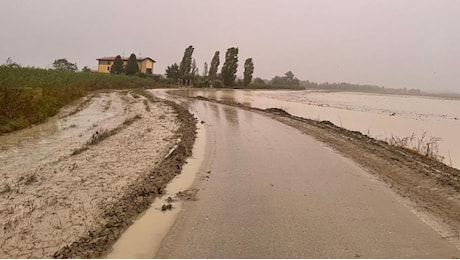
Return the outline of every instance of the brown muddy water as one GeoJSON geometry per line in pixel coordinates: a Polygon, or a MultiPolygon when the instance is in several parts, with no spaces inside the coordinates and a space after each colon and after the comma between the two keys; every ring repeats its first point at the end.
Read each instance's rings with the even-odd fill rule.
{"type": "MultiPolygon", "coordinates": [[[[297,130],[252,112],[229,106],[202,101],[194,101],[178,97],[174,99],[189,109],[201,123],[193,155],[183,172],[167,188],[166,195],[154,202],[149,209],[125,232],[107,257],[112,258],[226,258],[230,257],[243,258],[263,257],[268,258],[288,257],[299,258],[310,256],[322,257],[357,256],[373,257],[456,256],[458,252],[454,245],[445,240],[447,229],[430,216],[422,215],[403,199],[351,161],[297,130]],[[182,189],[198,190],[197,200],[185,201],[173,201],[173,211],[161,212],[160,207],[167,203],[166,198],[172,197],[182,189]],[[426,245],[434,245],[433,249],[426,245]]],[[[157,90],[154,95],[164,98],[169,98],[164,92],[157,90]]]]}
{"type": "MultiPolygon", "coordinates": [[[[380,249],[380,241],[389,242],[415,240],[416,247],[425,248],[433,244],[450,258],[456,251],[442,240],[446,238],[432,233],[432,228],[441,233],[435,226],[405,207],[398,197],[372,179],[355,165],[319,144],[314,140],[264,117],[232,107],[205,102],[174,98],[198,117],[199,129],[192,157],[188,159],[181,174],[167,186],[165,195],[153,203],[121,237],[107,256],[111,258],[150,258],[161,252],[162,242],[167,247],[176,244],[174,236],[164,239],[176,224],[176,235],[182,222],[193,221],[184,226],[200,228],[187,233],[197,237],[191,244],[184,240],[186,252],[193,252],[194,246],[212,243],[218,253],[222,245],[207,233],[211,226],[215,236],[226,236],[222,241],[230,241],[240,248],[259,241],[255,256],[263,256],[272,249],[283,245],[296,244],[292,251],[303,248],[302,230],[297,228],[305,224],[304,216],[310,218],[312,213],[324,208],[311,223],[311,230],[315,231],[312,250],[319,248],[328,241],[339,245],[342,238],[335,234],[345,226],[361,227],[363,223],[354,223],[356,218],[369,221],[370,230],[360,230],[373,241],[361,241],[355,236],[357,245],[369,243],[380,249]],[[186,201],[175,194],[181,190],[198,190],[199,201],[186,201]],[[297,154],[313,157],[310,167],[304,167],[305,160],[297,154]],[[400,212],[412,225],[402,224],[395,212],[400,212]],[[353,179],[353,189],[341,189],[348,179],[353,179]],[[161,206],[170,202],[173,210],[161,212],[161,206]],[[335,201],[345,201],[346,195],[357,205],[351,206],[350,202],[336,204],[335,201]],[[246,228],[246,239],[238,239],[241,232],[238,228],[246,228]],[[392,235],[401,233],[399,240],[387,239],[388,234],[392,235]],[[284,235],[281,245],[274,233],[284,235]],[[261,221],[274,229],[265,229],[260,225],[261,221]],[[324,158],[328,158],[337,164],[323,163],[324,158]],[[387,227],[374,226],[385,221],[387,227]],[[343,214],[337,213],[337,207],[342,207],[343,214]],[[248,233],[253,227],[262,229],[248,233]],[[262,243],[265,238],[270,238],[268,243],[262,243]],[[302,193],[302,198],[293,196],[302,193]],[[403,230],[410,227],[411,233],[403,230]],[[369,218],[369,209],[373,215],[369,218]]],[[[90,222],[98,213],[100,204],[94,203],[103,191],[110,191],[109,200],[115,200],[123,187],[138,173],[151,168],[154,162],[176,137],[172,136],[175,120],[166,107],[160,106],[147,112],[142,102],[130,96],[108,93],[96,98],[81,111],[69,117],[56,117],[41,125],[0,137],[0,172],[4,178],[1,183],[10,183],[15,193],[2,202],[18,205],[31,205],[30,208],[17,208],[7,205],[11,212],[0,210],[11,227],[0,232],[0,243],[13,254],[3,255],[7,258],[30,257],[41,258],[50,257],[56,249],[72,241],[69,237],[77,237],[87,230],[83,225],[98,225],[90,222]],[[99,145],[92,151],[69,157],[73,150],[79,147],[98,129],[111,129],[136,114],[142,114],[142,118],[113,139],[99,145]],[[23,172],[38,174],[38,181],[27,185],[15,181],[23,172]],[[42,198],[45,193],[53,193],[59,203],[48,210],[42,198]],[[25,248],[17,249],[19,244],[30,245],[36,242],[38,246],[29,253],[25,248]],[[81,185],[63,182],[70,177],[81,179],[81,185]],[[124,151],[124,161],[118,160],[122,147],[132,147],[131,151],[124,151]],[[45,183],[54,180],[53,171],[64,177],[55,182],[45,183]],[[96,165],[90,163],[97,155],[104,155],[96,165]],[[53,211],[58,213],[57,221],[51,220],[53,211]],[[85,213],[85,220],[71,219],[85,213]],[[59,241],[53,246],[47,245],[53,240],[59,241]],[[4,240],[12,233],[14,239],[4,240]],[[116,169],[108,169],[117,164],[121,165],[116,169]],[[100,176],[93,176],[92,172],[100,172],[100,176]],[[25,236],[14,237],[19,232],[25,236]],[[133,147],[135,143],[144,144],[133,147]]],[[[325,107],[324,98],[317,97],[317,103],[306,104],[296,100],[295,92],[271,92],[182,90],[185,95],[205,97],[236,102],[255,107],[280,107],[295,115],[314,118],[313,109],[324,112],[319,119],[327,121],[326,115],[333,117],[340,113],[338,125],[352,124],[344,115],[348,112],[357,114],[359,124],[377,116],[396,118],[385,114],[381,108],[356,111],[339,102],[344,97],[329,98],[334,107],[325,107]],[[280,93],[280,97],[270,97],[275,93],[280,93]],[[321,109],[331,109],[328,114],[321,109]]],[[[350,245],[345,248],[334,249],[335,255],[353,257],[354,252],[348,252],[348,247],[363,251],[370,249],[369,256],[378,256],[371,247],[350,245]]],[[[241,252],[221,251],[232,257],[245,255],[241,252]]],[[[421,256],[416,250],[403,249],[411,255],[421,256]]],[[[162,91],[154,91],[155,95],[165,98],[169,97],[162,91]]],[[[341,236],[349,236],[349,230],[345,230],[341,236]]],[[[447,118],[457,116],[454,111],[447,118]]],[[[296,255],[278,251],[282,255],[296,255]]],[[[164,245],[162,256],[167,256],[164,245]]],[[[393,246],[390,242],[387,249],[393,246]]]]}
{"type": "MultiPolygon", "coordinates": [[[[167,234],[181,212],[185,210],[183,207],[184,200],[195,200],[195,194],[199,191],[196,189],[192,189],[193,184],[206,177],[207,169],[203,168],[205,164],[206,158],[211,158],[212,148],[206,138],[207,133],[203,123],[198,124],[197,131],[197,137],[194,144],[191,157],[187,159],[186,163],[182,169],[181,174],[177,176],[167,185],[163,196],[155,200],[145,212],[141,214],[127,230],[122,235],[113,246],[112,249],[105,257],[111,259],[140,258],[151,258],[155,256],[161,245],[162,240],[167,234]],[[178,192],[191,192],[192,196],[188,198],[184,198],[178,195],[178,192]],[[172,210],[161,211],[163,205],[172,204],[172,210]]],[[[195,115],[190,100],[173,98],[167,94],[162,90],[152,90],[154,95],[163,99],[168,99],[174,101],[188,109],[190,113],[195,115]]],[[[197,117],[199,123],[201,119],[197,117]]]]}
{"type": "Polygon", "coordinates": [[[181,174],[177,176],[168,184],[162,197],[157,199],[151,204],[150,208],[137,218],[132,225],[128,228],[114,245],[106,257],[110,259],[143,258],[151,258],[155,255],[160,246],[162,240],[166,235],[176,219],[179,213],[183,210],[181,198],[177,196],[177,192],[185,191],[190,188],[199,172],[205,172],[201,167],[203,159],[205,156],[205,129],[198,127],[196,140],[192,152],[192,157],[188,158],[185,165],[182,170],[181,174]],[[173,209],[162,211],[162,206],[171,203],[173,209]],[[168,201],[169,197],[173,201],[168,201]]]}
{"type": "Polygon", "coordinates": [[[456,245],[447,241],[447,234],[435,219],[422,217],[405,201],[389,188],[354,162],[299,130],[257,113],[235,107],[199,100],[193,100],[186,103],[194,114],[202,120],[206,129],[206,154],[202,168],[210,174],[197,179],[192,185],[192,189],[199,189],[197,201],[185,201],[177,219],[163,240],[155,257],[160,258],[339,258],[450,257],[460,255],[456,245]]]}
{"type": "Polygon", "coordinates": [[[425,141],[432,137],[439,138],[438,145],[438,156],[444,163],[455,168],[460,168],[460,139],[458,135],[460,131],[460,100],[450,100],[438,98],[358,93],[335,92],[293,91],[230,90],[199,89],[184,89],[174,92],[186,96],[202,96],[207,98],[240,103],[249,106],[263,109],[273,107],[281,108],[293,115],[318,120],[327,120],[339,126],[362,133],[381,140],[389,140],[393,137],[400,138],[415,136],[408,144],[411,147],[416,147],[423,136],[425,141]]]}

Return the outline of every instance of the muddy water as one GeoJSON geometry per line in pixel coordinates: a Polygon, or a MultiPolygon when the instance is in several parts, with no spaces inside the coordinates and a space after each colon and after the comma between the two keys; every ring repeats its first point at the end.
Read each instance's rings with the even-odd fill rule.
{"type": "Polygon", "coordinates": [[[207,179],[194,183],[192,187],[199,189],[198,201],[187,201],[171,229],[163,240],[156,257],[161,258],[336,258],[452,257],[459,255],[459,251],[434,229],[412,212],[396,194],[350,160],[339,155],[331,149],[293,128],[258,114],[233,107],[202,101],[189,102],[192,111],[205,123],[207,149],[211,147],[215,152],[208,153],[202,167],[212,172],[207,179]]]}
{"type": "Polygon", "coordinates": [[[182,95],[191,96],[203,96],[209,98],[227,101],[239,102],[245,105],[261,108],[279,107],[294,115],[317,120],[328,120],[339,126],[352,130],[356,130],[382,140],[387,140],[394,136],[400,138],[416,135],[410,146],[416,146],[425,132],[426,134],[425,140],[431,137],[442,138],[439,142],[439,155],[443,157],[443,162],[456,168],[460,168],[460,139],[457,135],[460,131],[460,100],[447,100],[436,98],[405,96],[384,95],[357,93],[331,93],[304,91],[256,91],[234,90],[211,90],[187,89],[179,91],[182,95]]]}
{"type": "Polygon", "coordinates": [[[71,151],[71,146],[74,145],[84,132],[91,128],[105,127],[110,118],[123,113],[120,99],[114,97],[118,94],[113,93],[102,96],[95,97],[85,109],[69,117],[60,118],[60,115],[50,118],[47,122],[22,130],[13,133],[0,136],[0,164],[2,168],[1,172],[15,169],[28,168],[32,165],[37,167],[41,164],[45,164],[53,160],[58,160],[64,150],[71,151]]]}
{"type": "Polygon", "coordinates": [[[110,259],[143,258],[152,258],[156,253],[160,246],[162,240],[173,224],[178,214],[183,210],[182,206],[183,202],[175,195],[179,192],[186,190],[191,186],[199,172],[204,170],[201,168],[203,159],[205,156],[205,129],[198,127],[197,136],[192,153],[192,157],[187,159],[187,163],[183,168],[181,174],[175,177],[167,186],[164,195],[154,201],[148,210],[141,215],[137,219],[120,238],[114,245],[110,253],[106,257],[110,259]],[[162,206],[169,203],[167,200],[168,197],[173,198],[174,202],[171,202],[173,206],[172,210],[161,211],[162,206]]]}

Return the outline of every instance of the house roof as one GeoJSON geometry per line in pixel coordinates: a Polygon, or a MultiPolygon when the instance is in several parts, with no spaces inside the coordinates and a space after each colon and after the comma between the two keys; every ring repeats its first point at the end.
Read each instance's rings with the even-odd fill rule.
{"type": "MultiPolygon", "coordinates": [[[[101,60],[114,61],[116,57],[117,56],[109,56],[105,57],[99,58],[96,60],[100,61],[101,60]]],[[[150,60],[154,62],[156,62],[156,61],[149,57],[139,57],[138,56],[137,61],[150,60]]],[[[126,61],[130,58],[128,57],[121,57],[122,61],[126,61]]]]}

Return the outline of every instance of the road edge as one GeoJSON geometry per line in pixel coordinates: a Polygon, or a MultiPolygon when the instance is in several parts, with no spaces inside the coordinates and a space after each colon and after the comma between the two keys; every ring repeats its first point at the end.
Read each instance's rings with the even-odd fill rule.
{"type": "Polygon", "coordinates": [[[181,173],[182,167],[185,163],[187,158],[191,155],[193,146],[196,138],[196,120],[191,113],[181,106],[171,101],[159,99],[144,91],[141,93],[146,96],[151,102],[161,102],[171,107],[177,115],[179,127],[175,134],[180,136],[179,142],[175,145],[174,149],[151,170],[140,175],[135,182],[127,187],[126,192],[119,201],[115,203],[105,210],[102,217],[106,221],[103,227],[93,230],[89,230],[87,234],[71,244],[65,246],[57,251],[53,255],[54,258],[99,258],[111,249],[112,246],[138,215],[146,210],[156,198],[162,195],[167,184],[177,175],[181,173]]]}
{"type": "Polygon", "coordinates": [[[401,196],[416,204],[410,207],[420,213],[430,215],[447,225],[447,232],[441,232],[444,238],[453,242],[459,247],[460,243],[460,170],[452,167],[417,153],[407,148],[391,145],[384,141],[373,138],[358,131],[349,130],[335,125],[329,121],[319,121],[291,115],[287,112],[278,108],[261,109],[248,106],[237,102],[223,101],[198,96],[190,98],[227,105],[262,114],[289,126],[293,127],[330,147],[344,156],[349,158],[385,183],[389,187],[401,196]]]}

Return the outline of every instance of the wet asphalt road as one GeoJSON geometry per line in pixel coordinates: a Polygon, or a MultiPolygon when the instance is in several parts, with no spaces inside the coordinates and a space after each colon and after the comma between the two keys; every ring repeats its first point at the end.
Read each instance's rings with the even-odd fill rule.
{"type": "Polygon", "coordinates": [[[188,201],[168,234],[164,239],[156,257],[161,258],[377,258],[443,258],[460,257],[460,251],[431,227],[414,214],[396,194],[350,160],[295,129],[255,113],[228,106],[201,101],[194,101],[189,104],[191,109],[205,124],[201,126],[206,128],[206,156],[194,186],[200,189],[197,201],[188,201]]]}

